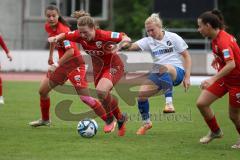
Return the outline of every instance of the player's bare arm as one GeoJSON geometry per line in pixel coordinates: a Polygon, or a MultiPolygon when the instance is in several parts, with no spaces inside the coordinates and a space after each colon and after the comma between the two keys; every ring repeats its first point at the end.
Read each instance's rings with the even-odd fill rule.
{"type": "Polygon", "coordinates": [[[191,61],[191,57],[188,51],[186,49],[183,53],[182,51],[183,61],[183,65],[185,70],[185,74],[183,82],[183,85],[186,91],[190,86],[190,79],[191,67],[192,63],[191,61]]]}

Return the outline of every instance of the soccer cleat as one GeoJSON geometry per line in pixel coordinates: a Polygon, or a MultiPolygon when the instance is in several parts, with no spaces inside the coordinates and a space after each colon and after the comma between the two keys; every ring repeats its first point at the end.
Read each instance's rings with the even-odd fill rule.
{"type": "Polygon", "coordinates": [[[116,119],[115,121],[114,117],[108,117],[104,127],[104,132],[106,133],[113,132],[115,129],[116,123],[116,119]]]}
{"type": "Polygon", "coordinates": [[[205,144],[209,143],[210,142],[214,139],[218,138],[222,138],[223,137],[223,133],[220,129],[219,131],[216,132],[218,133],[214,133],[211,131],[205,136],[200,139],[200,143],[205,144]]]}
{"type": "Polygon", "coordinates": [[[142,124],[144,125],[140,127],[136,133],[138,135],[145,135],[147,131],[148,130],[152,128],[152,122],[151,121],[147,123],[142,124]]]}
{"type": "Polygon", "coordinates": [[[239,138],[236,143],[237,144],[235,144],[230,148],[236,149],[240,149],[240,138],[239,138]]]}
{"type": "Polygon", "coordinates": [[[126,123],[128,119],[128,117],[126,113],[123,113],[122,115],[122,119],[121,119],[117,121],[118,125],[118,136],[124,136],[126,131],[126,123]]]}
{"type": "Polygon", "coordinates": [[[28,124],[33,127],[46,126],[50,126],[50,121],[49,120],[45,120],[39,119],[40,120],[33,121],[28,124]]]}
{"type": "Polygon", "coordinates": [[[172,103],[167,103],[165,106],[164,111],[163,109],[163,113],[175,113],[175,111],[174,107],[172,103]]]}
{"type": "Polygon", "coordinates": [[[4,100],[3,96],[0,96],[0,104],[4,104],[4,100]]]}

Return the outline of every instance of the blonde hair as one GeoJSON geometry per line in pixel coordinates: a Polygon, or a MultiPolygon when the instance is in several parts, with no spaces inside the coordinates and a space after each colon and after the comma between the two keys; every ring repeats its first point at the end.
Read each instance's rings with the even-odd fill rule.
{"type": "Polygon", "coordinates": [[[161,28],[163,27],[162,20],[159,15],[158,13],[152,13],[154,14],[150,14],[152,15],[145,20],[145,25],[150,23],[154,23],[161,28]]]}
{"type": "Polygon", "coordinates": [[[96,27],[96,23],[94,19],[94,18],[91,17],[90,14],[82,10],[78,11],[74,11],[71,16],[72,16],[72,17],[77,19],[77,25],[80,26],[87,26],[91,28],[96,28],[97,26],[96,27]]]}

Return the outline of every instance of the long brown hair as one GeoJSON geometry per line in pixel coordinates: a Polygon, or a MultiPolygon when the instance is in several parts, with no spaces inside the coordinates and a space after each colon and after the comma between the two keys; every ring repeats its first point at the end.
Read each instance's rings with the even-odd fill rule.
{"type": "Polygon", "coordinates": [[[49,10],[55,10],[58,14],[59,16],[58,21],[65,25],[66,26],[70,27],[70,25],[61,15],[59,10],[56,6],[52,5],[50,5],[46,7],[45,10],[45,15],[48,9],[49,10]]]}

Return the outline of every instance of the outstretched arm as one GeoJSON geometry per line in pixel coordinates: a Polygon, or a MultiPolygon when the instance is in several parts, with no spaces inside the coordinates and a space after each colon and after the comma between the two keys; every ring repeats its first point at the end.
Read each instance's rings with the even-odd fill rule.
{"type": "Polygon", "coordinates": [[[8,59],[11,61],[12,61],[12,56],[9,51],[4,41],[3,40],[2,36],[0,34],[0,44],[3,49],[4,50],[6,54],[8,59]]]}
{"type": "Polygon", "coordinates": [[[48,39],[49,44],[50,43],[55,43],[66,39],[66,37],[65,33],[62,33],[56,36],[50,37],[48,39]]]}
{"type": "Polygon", "coordinates": [[[183,82],[183,84],[184,86],[186,92],[190,86],[190,79],[191,67],[192,63],[191,61],[191,57],[188,51],[186,50],[183,52],[182,53],[183,58],[184,62],[183,63],[185,71],[185,76],[183,82]]]}

